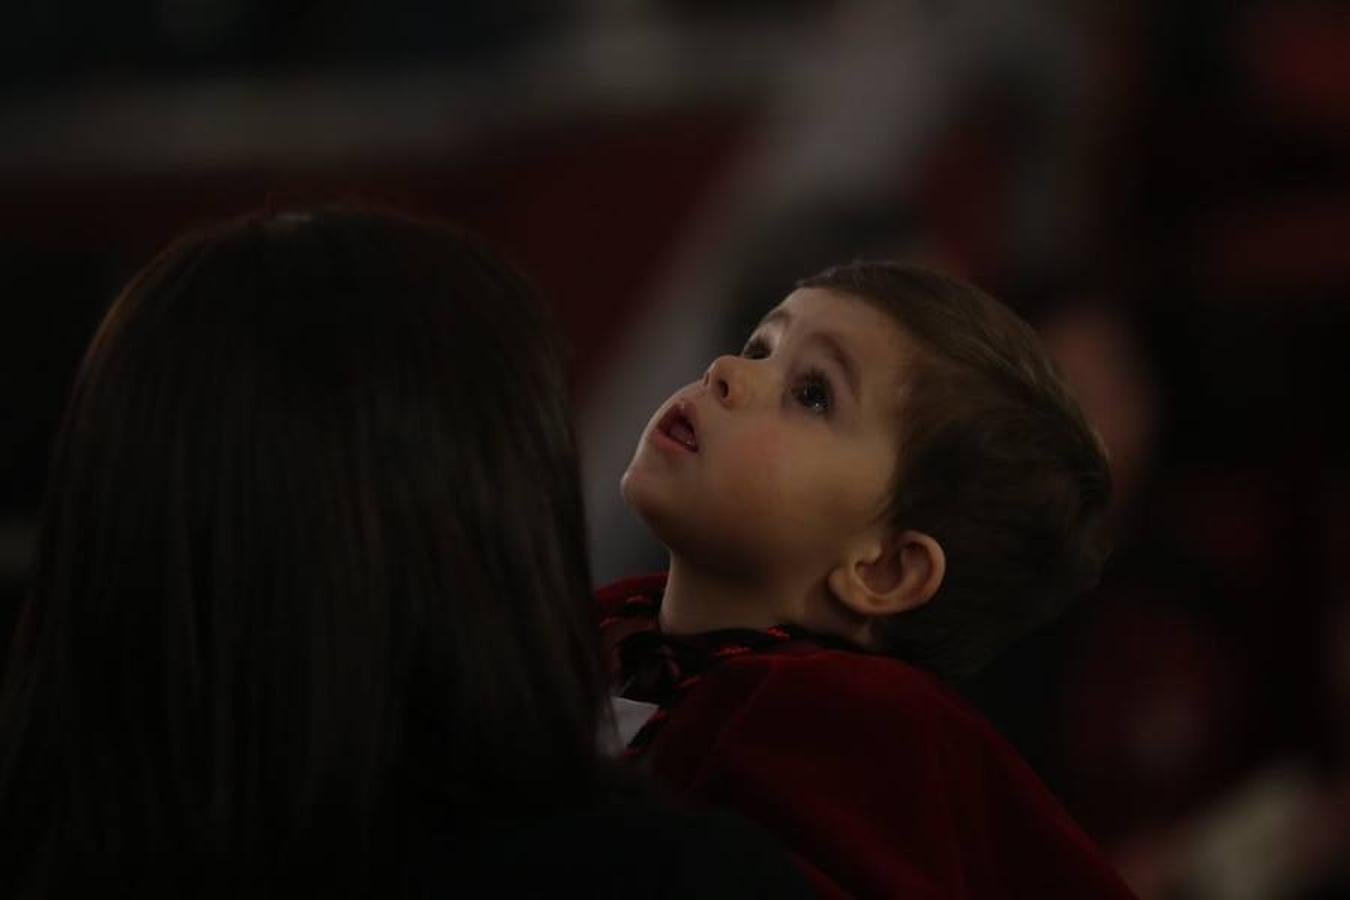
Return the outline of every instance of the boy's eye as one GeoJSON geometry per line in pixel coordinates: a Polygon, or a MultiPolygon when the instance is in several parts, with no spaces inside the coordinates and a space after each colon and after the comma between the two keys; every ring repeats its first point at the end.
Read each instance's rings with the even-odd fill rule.
{"type": "Polygon", "coordinates": [[[750,339],[744,347],[741,353],[742,357],[750,359],[761,359],[769,357],[769,349],[767,343],[761,338],[756,337],[750,339]]]}
{"type": "Polygon", "coordinates": [[[818,415],[825,415],[829,413],[832,407],[832,395],[829,383],[823,374],[817,371],[812,371],[807,374],[798,385],[793,388],[792,394],[797,403],[812,413],[818,415]]]}

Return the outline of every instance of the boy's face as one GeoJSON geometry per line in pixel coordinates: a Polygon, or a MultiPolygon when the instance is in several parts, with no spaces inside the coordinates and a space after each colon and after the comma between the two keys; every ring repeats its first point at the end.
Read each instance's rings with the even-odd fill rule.
{"type": "Polygon", "coordinates": [[[911,343],[898,325],[882,311],[853,296],[823,289],[797,290],[763,319],[739,356],[719,356],[699,380],[679,390],[657,410],[646,427],[622,483],[624,496],[676,556],[725,576],[779,579],[792,576],[823,577],[855,541],[879,528],[897,463],[900,392],[911,343]]]}

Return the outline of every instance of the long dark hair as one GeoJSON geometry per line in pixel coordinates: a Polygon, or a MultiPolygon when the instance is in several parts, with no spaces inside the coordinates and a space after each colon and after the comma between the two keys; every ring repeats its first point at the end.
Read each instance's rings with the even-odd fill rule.
{"type": "Polygon", "coordinates": [[[176,242],[137,276],[110,308],[83,361],[56,445],[32,582],[0,698],[0,894],[53,894],[88,879],[106,894],[164,886],[204,894],[258,894],[293,886],[358,895],[386,876],[410,830],[434,820],[569,803],[585,796],[601,775],[594,744],[604,696],[584,544],[583,514],[559,348],[547,316],[526,281],[485,247],[442,226],[364,212],[252,216],[176,242]]]}

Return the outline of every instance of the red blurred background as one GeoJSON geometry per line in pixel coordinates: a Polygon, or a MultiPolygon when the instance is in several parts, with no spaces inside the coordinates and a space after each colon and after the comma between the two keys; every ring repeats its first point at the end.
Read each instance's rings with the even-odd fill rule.
{"type": "Polygon", "coordinates": [[[1077,2],[820,0],[489,2],[255,0],[19,0],[0,15],[0,625],[12,625],[43,487],[46,452],[83,345],[122,281],[183,228],[252,209],[356,200],[451,218],[490,237],[542,286],[572,341],[597,579],[661,566],[661,554],[618,500],[617,480],[650,409],[743,335],[802,275],[860,255],[909,256],[960,272],[1005,300],[1039,327],[1111,449],[1117,469],[1119,550],[1099,589],[1063,621],[1020,645],[965,691],[1016,744],[1146,898],[1321,898],[1350,896],[1350,480],[1343,423],[1350,282],[1350,14],[1331,0],[1077,2]]]}

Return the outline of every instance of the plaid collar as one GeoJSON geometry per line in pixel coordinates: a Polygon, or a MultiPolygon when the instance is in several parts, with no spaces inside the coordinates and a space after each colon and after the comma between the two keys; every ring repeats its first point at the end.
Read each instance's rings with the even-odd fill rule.
{"type": "Polygon", "coordinates": [[[626,597],[614,613],[601,622],[601,630],[607,644],[621,697],[631,700],[655,704],[658,708],[628,743],[626,757],[636,757],[645,751],[680,699],[706,674],[727,659],[774,650],[791,643],[807,643],[824,648],[857,650],[851,644],[839,639],[816,634],[799,626],[786,624],[764,629],[731,628],[692,635],[667,635],[658,628],[661,594],[642,592],[626,597]]]}

